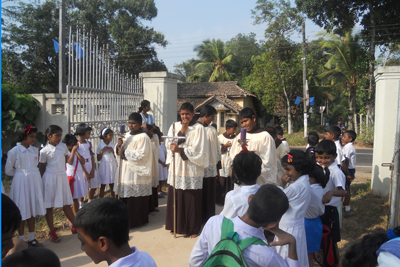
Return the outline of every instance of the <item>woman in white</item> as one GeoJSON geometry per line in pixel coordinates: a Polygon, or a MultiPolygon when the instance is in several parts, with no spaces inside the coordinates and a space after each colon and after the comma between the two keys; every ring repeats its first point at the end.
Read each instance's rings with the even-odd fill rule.
{"type": "Polygon", "coordinates": [[[148,100],[144,100],[141,102],[141,106],[139,107],[139,111],[138,111],[142,118],[142,128],[145,128],[147,124],[152,125],[154,125],[154,121],[152,115],[147,113],[148,112],[151,110],[150,103],[148,100]]]}
{"type": "MultiPolygon", "coordinates": [[[[292,150],[281,159],[282,166],[286,171],[281,180],[280,187],[285,193],[289,201],[289,208],[285,214],[283,215],[279,224],[279,228],[288,233],[293,235],[296,239],[296,245],[299,263],[301,267],[309,265],[307,251],[306,235],[305,230],[304,217],[310,202],[311,196],[309,178],[308,174],[314,169],[314,164],[306,155],[303,151],[296,150],[292,150]],[[290,185],[286,187],[287,183],[290,185]]],[[[276,251],[284,258],[288,257],[288,246],[276,246],[276,251]]]]}
{"type": "MultiPolygon", "coordinates": [[[[46,220],[50,230],[50,241],[57,243],[61,241],[57,235],[54,227],[53,218],[53,208],[63,208],[65,214],[69,221],[73,224],[75,216],[70,206],[73,202],[71,191],[68,182],[67,175],[65,169],[68,152],[67,146],[63,143],[61,143],[62,131],[61,127],[54,125],[50,125],[45,132],[45,138],[44,142],[45,146],[40,152],[39,168],[42,175],[43,188],[44,204],[46,211],[46,220]]],[[[72,227],[71,232],[76,233],[75,227],[72,227]]]]}
{"type": "Polygon", "coordinates": [[[37,167],[38,163],[38,150],[33,145],[36,139],[37,129],[29,125],[22,125],[17,132],[17,145],[7,152],[7,160],[5,168],[5,174],[13,177],[10,193],[10,197],[18,207],[21,213],[22,221],[18,229],[19,238],[26,242],[26,239],[24,233],[25,225],[25,221],[27,221],[29,230],[29,235],[28,244],[34,247],[40,245],[35,238],[35,216],[45,214],[45,210],[43,202],[42,183],[40,173],[37,167]]]}
{"type": "Polygon", "coordinates": [[[100,198],[104,197],[104,193],[106,185],[108,184],[110,188],[112,198],[115,197],[114,186],[114,180],[117,169],[117,164],[114,151],[114,148],[116,144],[112,142],[113,138],[113,131],[109,128],[104,128],[101,133],[100,137],[103,141],[98,144],[97,151],[97,161],[100,162],[98,172],[98,178],[101,185],[100,190],[100,198]]]}

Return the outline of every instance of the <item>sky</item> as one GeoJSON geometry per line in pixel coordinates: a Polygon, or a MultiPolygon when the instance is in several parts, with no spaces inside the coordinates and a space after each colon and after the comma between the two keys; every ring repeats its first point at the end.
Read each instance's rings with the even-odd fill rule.
{"type": "MultiPolygon", "coordinates": [[[[204,39],[220,39],[226,42],[240,33],[245,34],[252,32],[256,34],[258,40],[263,39],[266,24],[260,25],[253,25],[251,10],[255,8],[256,4],[256,0],[204,0],[200,1],[188,0],[155,0],[158,11],[157,17],[150,22],[146,22],[145,24],[164,34],[166,39],[169,43],[166,48],[157,47],[158,58],[164,61],[167,67],[169,72],[174,72],[174,65],[192,58],[196,58],[196,54],[193,50],[194,46],[201,43],[204,39]]],[[[312,40],[317,32],[323,29],[316,25],[311,21],[306,19],[306,36],[307,40],[312,40]]],[[[302,42],[302,36],[295,34],[292,38],[293,41],[302,42]]],[[[295,0],[291,0],[293,7],[295,0]]]]}

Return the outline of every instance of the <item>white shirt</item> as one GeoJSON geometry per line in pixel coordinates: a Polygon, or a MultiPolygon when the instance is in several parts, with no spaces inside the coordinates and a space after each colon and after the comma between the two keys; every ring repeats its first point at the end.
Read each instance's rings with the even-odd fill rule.
{"type": "Polygon", "coordinates": [[[303,219],[311,199],[309,177],[308,175],[304,175],[300,177],[294,182],[288,185],[288,187],[284,189],[279,186],[285,193],[289,201],[289,208],[286,212],[282,217],[280,222],[280,226],[284,227],[286,226],[282,226],[287,222],[292,222],[297,221],[303,219]]]}
{"type": "Polygon", "coordinates": [[[146,252],[141,252],[134,246],[135,247],[131,247],[133,253],[125,257],[119,259],[110,265],[108,266],[111,267],[155,267],[157,266],[153,258],[146,252]]]}
{"type": "MultiPolygon", "coordinates": [[[[329,180],[324,190],[324,194],[325,194],[329,191],[333,190],[337,190],[338,187],[342,187],[344,191],[345,190],[346,178],[344,174],[339,168],[336,161],[335,161],[329,166],[330,176],[329,180]]],[[[335,197],[333,196],[330,202],[324,205],[327,205],[336,207],[340,205],[340,203],[341,197],[335,197]]]]}
{"type": "Polygon", "coordinates": [[[139,115],[140,114],[142,118],[142,123],[146,123],[152,125],[154,124],[153,118],[151,114],[147,114],[148,116],[148,118],[146,118],[146,116],[142,113],[140,111],[139,115]]]}
{"type": "Polygon", "coordinates": [[[342,165],[342,161],[344,160],[342,149],[342,147],[339,140],[337,140],[334,142],[336,146],[336,150],[337,156],[335,160],[337,164],[338,165],[342,165]]]}
{"type": "Polygon", "coordinates": [[[226,194],[224,208],[220,214],[230,219],[231,219],[237,216],[243,216],[247,211],[249,206],[248,201],[249,196],[256,193],[260,187],[257,183],[254,185],[244,186],[242,185],[234,190],[230,191],[226,194]]]}
{"type": "Polygon", "coordinates": [[[38,164],[38,152],[37,148],[33,146],[25,147],[18,142],[17,145],[7,152],[7,159],[5,167],[5,174],[9,176],[14,176],[16,169],[26,169],[37,168],[38,164]]]}
{"type": "MultiPolygon", "coordinates": [[[[220,215],[217,215],[212,217],[208,220],[191,253],[189,261],[189,265],[192,267],[198,266],[202,266],[205,261],[221,238],[221,227],[224,216],[220,215]]],[[[289,258],[283,259],[280,255],[275,252],[275,250],[268,246],[258,245],[251,245],[242,251],[245,261],[249,267],[263,266],[261,267],[270,266],[278,267],[285,266],[295,267],[300,266],[298,262],[289,258]]],[[[262,229],[253,227],[243,222],[239,217],[234,217],[232,221],[234,225],[234,231],[239,234],[239,240],[240,240],[250,237],[256,237],[262,240],[267,244],[267,240],[266,240],[262,229]]]]}
{"type": "Polygon", "coordinates": [[[343,161],[345,158],[349,159],[349,164],[348,169],[355,169],[356,165],[356,150],[352,142],[351,142],[347,144],[343,147],[343,161]]]}
{"type": "MultiPolygon", "coordinates": [[[[103,142],[102,142],[98,144],[96,153],[99,154],[101,154],[101,152],[105,147],[109,147],[113,148],[117,145],[115,143],[111,142],[107,145],[106,145],[103,140],[103,142]]],[[[114,153],[112,153],[109,149],[104,152],[103,153],[102,158],[109,159],[114,159],[114,153]]]]}
{"type": "Polygon", "coordinates": [[[56,146],[54,146],[49,143],[47,143],[47,145],[41,150],[40,151],[40,157],[39,162],[42,163],[47,163],[46,168],[46,172],[50,171],[55,172],[65,172],[66,157],[64,156],[67,156],[69,152],[66,145],[64,143],[60,143],[56,146]]]}
{"type": "Polygon", "coordinates": [[[310,189],[311,187],[311,198],[310,203],[305,214],[305,218],[309,219],[313,219],[318,217],[324,214],[325,210],[325,206],[322,201],[323,196],[324,194],[324,190],[320,184],[311,184],[310,189]]]}

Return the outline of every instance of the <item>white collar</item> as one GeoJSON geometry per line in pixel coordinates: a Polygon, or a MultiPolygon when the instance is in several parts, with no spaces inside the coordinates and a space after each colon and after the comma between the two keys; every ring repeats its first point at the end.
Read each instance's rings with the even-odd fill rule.
{"type": "Polygon", "coordinates": [[[110,267],[114,267],[112,266],[119,267],[128,267],[133,265],[133,263],[138,262],[140,259],[140,254],[136,247],[134,245],[132,248],[131,246],[132,252],[132,253],[124,257],[119,259],[110,265],[108,266],[110,267]]]}
{"type": "MultiPolygon", "coordinates": [[[[239,216],[235,216],[237,217],[231,219],[234,224],[236,227],[241,229],[241,230],[249,235],[257,237],[264,241],[265,239],[262,228],[257,228],[250,225],[249,225],[240,219],[239,216]]],[[[246,238],[245,236],[244,238],[246,238]]]]}
{"type": "Polygon", "coordinates": [[[33,147],[33,146],[30,145],[27,149],[26,147],[22,145],[21,145],[18,141],[17,146],[21,152],[25,152],[27,150],[30,152],[35,153],[35,151],[33,147]]]}

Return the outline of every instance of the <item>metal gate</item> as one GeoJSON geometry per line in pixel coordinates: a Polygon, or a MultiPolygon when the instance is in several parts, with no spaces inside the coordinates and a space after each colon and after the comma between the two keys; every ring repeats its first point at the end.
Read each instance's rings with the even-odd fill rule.
{"type": "Polygon", "coordinates": [[[118,140],[119,125],[123,124],[127,125],[128,116],[133,112],[137,112],[141,101],[143,100],[143,95],[142,78],[124,74],[111,60],[108,51],[104,46],[99,48],[98,42],[98,38],[93,38],[90,32],[89,36],[84,30],[77,29],[75,35],[70,28],[69,37],[68,77],[67,94],[67,112],[68,128],[71,133],[75,132],[76,126],[80,123],[85,123],[94,129],[90,138],[95,151],[101,141],[99,137],[103,128],[108,127],[114,131],[114,142],[118,140]]]}

